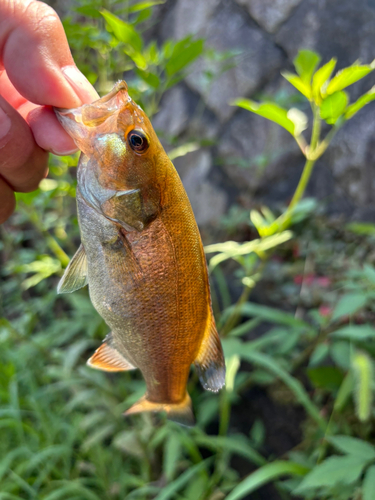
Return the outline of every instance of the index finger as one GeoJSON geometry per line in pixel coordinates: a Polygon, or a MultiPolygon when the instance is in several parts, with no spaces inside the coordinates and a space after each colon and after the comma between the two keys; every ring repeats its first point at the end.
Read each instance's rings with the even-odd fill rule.
{"type": "Polygon", "coordinates": [[[65,108],[76,107],[97,98],[96,92],[75,65],[71,54],[63,27],[57,14],[52,8],[42,2],[31,0],[12,0],[8,1],[0,1],[0,65],[6,69],[8,77],[18,92],[28,100],[36,104],[47,105],[65,108]]]}

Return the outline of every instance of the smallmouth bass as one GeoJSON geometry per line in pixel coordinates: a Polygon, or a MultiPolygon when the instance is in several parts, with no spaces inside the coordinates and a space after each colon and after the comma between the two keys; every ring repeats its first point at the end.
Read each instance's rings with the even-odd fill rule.
{"type": "Polygon", "coordinates": [[[58,119],[82,152],[78,166],[77,206],[81,238],[81,245],[69,264],[58,286],[58,293],[67,293],[88,285],[90,298],[95,308],[112,330],[88,361],[88,366],[108,371],[124,371],[138,368],[142,372],[147,388],[146,394],[124,414],[128,415],[148,411],[166,411],[168,418],[185,425],[193,425],[194,421],[190,398],[186,390],[190,366],[194,362],[203,388],[217,392],[225,383],[225,366],[223,354],[212,311],[207,267],[201,239],[191,206],[179,176],[160,143],[145,112],[128,96],[126,83],[120,80],[109,94],[91,104],[74,109],[55,109],[58,119]]]}

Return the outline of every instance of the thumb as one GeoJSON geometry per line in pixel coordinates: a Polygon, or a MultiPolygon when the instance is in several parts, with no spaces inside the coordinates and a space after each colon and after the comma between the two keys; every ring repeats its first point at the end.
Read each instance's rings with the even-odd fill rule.
{"type": "Polygon", "coordinates": [[[11,82],[18,92],[29,101],[42,105],[48,105],[65,108],[76,107],[98,98],[96,91],[75,66],[61,21],[55,11],[44,3],[32,0],[15,0],[8,2],[0,2],[0,65],[4,67],[11,82]]]}

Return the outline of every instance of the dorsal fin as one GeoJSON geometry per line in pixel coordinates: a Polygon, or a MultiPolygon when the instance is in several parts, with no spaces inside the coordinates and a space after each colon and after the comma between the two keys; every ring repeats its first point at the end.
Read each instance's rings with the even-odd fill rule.
{"type": "Polygon", "coordinates": [[[130,362],[126,360],[124,356],[114,347],[114,344],[111,333],[107,335],[102,344],[95,352],[91,358],[87,361],[87,365],[93,368],[105,371],[115,372],[120,371],[124,371],[136,369],[130,362]]]}
{"type": "Polygon", "coordinates": [[[199,378],[204,389],[216,392],[220,390],[225,384],[225,362],[221,344],[213,317],[212,315],[206,331],[197,357],[194,362],[199,378]]]}
{"type": "Polygon", "coordinates": [[[85,251],[82,243],[71,260],[64,273],[58,285],[57,290],[57,294],[66,293],[70,293],[83,287],[87,284],[87,260],[85,251]]]}

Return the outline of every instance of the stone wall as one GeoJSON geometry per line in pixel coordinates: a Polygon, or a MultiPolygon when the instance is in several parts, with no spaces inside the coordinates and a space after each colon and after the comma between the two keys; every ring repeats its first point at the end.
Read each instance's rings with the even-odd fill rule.
{"type": "MultiPolygon", "coordinates": [[[[208,87],[206,74],[218,71],[218,63],[210,60],[196,63],[192,72],[185,81],[169,91],[163,99],[161,110],[154,118],[155,128],[167,134],[189,140],[196,138],[211,141],[211,145],[175,160],[176,164],[187,190],[200,226],[215,225],[231,205],[237,204],[247,209],[263,203],[273,206],[287,202],[297,184],[303,165],[303,159],[291,136],[284,130],[262,118],[228,104],[233,98],[241,96],[257,99],[263,95],[276,96],[280,102],[294,100],[293,88],[279,75],[282,69],[292,70],[292,61],[300,48],[316,49],[323,57],[323,63],[333,57],[338,58],[338,68],[349,65],[359,58],[364,63],[370,63],[375,56],[375,0],[248,0],[169,0],[161,8],[162,21],[157,24],[156,33],[160,40],[172,37],[179,39],[189,34],[205,38],[208,47],[222,52],[231,51],[233,57],[227,61],[233,66],[220,75],[208,87]]],[[[343,214],[349,219],[375,220],[375,169],[374,165],[375,143],[375,104],[371,103],[340,131],[330,149],[317,165],[308,192],[324,202],[330,214],[343,214]]],[[[375,78],[370,75],[351,89],[353,98],[370,88],[375,82],[375,78]]]]}

